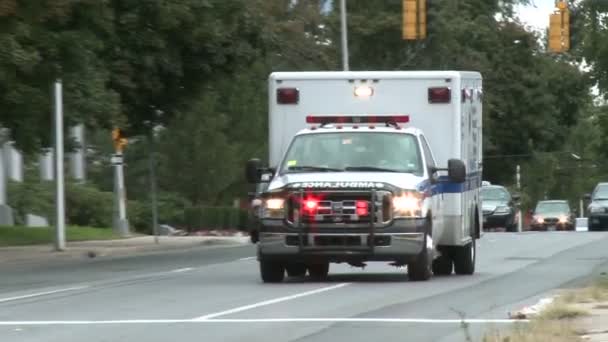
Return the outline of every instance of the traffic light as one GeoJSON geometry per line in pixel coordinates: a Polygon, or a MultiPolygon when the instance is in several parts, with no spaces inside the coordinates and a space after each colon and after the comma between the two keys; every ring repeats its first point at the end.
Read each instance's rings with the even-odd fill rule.
{"type": "Polygon", "coordinates": [[[570,48],[570,13],[565,1],[559,1],[557,4],[558,10],[551,14],[550,16],[548,44],[549,51],[557,53],[568,51],[570,48]]]}
{"type": "Polygon", "coordinates": [[[112,141],[113,139],[115,149],[117,153],[121,153],[124,149],[125,146],[127,145],[128,141],[124,135],[122,130],[119,128],[114,128],[112,132],[112,141]]]}
{"type": "Polygon", "coordinates": [[[402,0],[402,9],[403,13],[402,20],[402,38],[405,40],[417,40],[426,38],[426,0],[402,0]]]}

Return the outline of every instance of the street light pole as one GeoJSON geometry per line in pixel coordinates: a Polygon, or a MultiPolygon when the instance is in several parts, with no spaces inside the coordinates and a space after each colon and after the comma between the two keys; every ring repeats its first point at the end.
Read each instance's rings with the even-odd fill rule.
{"type": "Polygon", "coordinates": [[[341,27],[342,52],[343,68],[344,72],[349,70],[349,55],[348,48],[347,33],[346,4],[346,0],[340,0],[341,27]]]}
{"type": "Polygon", "coordinates": [[[62,252],[65,248],[65,228],[64,187],[63,156],[64,149],[63,142],[63,113],[62,90],[62,85],[61,80],[56,80],[54,90],[55,100],[55,142],[56,192],[55,197],[56,211],[55,228],[56,226],[55,249],[62,252]]]}

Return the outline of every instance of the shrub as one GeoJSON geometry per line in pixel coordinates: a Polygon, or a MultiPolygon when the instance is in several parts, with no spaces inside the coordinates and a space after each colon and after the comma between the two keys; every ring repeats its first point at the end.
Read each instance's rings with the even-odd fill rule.
{"type": "Polygon", "coordinates": [[[233,229],[246,230],[248,222],[248,214],[247,210],[231,207],[204,207],[196,206],[185,209],[184,216],[185,225],[189,231],[200,229],[233,229]]]}

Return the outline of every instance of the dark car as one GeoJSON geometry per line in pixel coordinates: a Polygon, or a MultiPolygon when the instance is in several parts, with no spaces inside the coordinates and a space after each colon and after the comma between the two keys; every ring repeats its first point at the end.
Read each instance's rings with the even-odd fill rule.
{"type": "Polygon", "coordinates": [[[530,225],[530,230],[541,230],[545,231],[562,230],[575,230],[574,220],[575,222],[575,216],[569,205],[568,201],[562,200],[545,200],[543,201],[539,201],[533,213],[532,221],[530,225]]]}
{"type": "Polygon", "coordinates": [[[587,206],[588,219],[588,230],[591,231],[608,230],[608,183],[600,183],[596,185],[592,194],[587,194],[585,197],[592,202],[587,206]]]}
{"type": "Polygon", "coordinates": [[[520,197],[516,195],[511,195],[509,191],[504,187],[499,185],[484,185],[481,189],[481,194],[483,218],[483,229],[496,228],[505,228],[508,232],[513,232],[517,230],[516,209],[515,203],[520,197]]]}

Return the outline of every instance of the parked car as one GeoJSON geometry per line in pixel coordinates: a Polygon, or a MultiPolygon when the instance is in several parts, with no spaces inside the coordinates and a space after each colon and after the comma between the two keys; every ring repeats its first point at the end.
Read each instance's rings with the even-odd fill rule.
{"type": "Polygon", "coordinates": [[[531,230],[541,230],[545,231],[562,230],[575,230],[575,215],[567,200],[544,200],[538,202],[534,210],[532,220],[530,227],[531,230]]]}
{"type": "Polygon", "coordinates": [[[517,210],[515,202],[519,200],[519,195],[511,195],[509,191],[503,186],[497,185],[486,185],[481,187],[481,194],[483,217],[483,229],[498,228],[505,228],[506,231],[513,232],[517,230],[517,210]]]}
{"type": "Polygon", "coordinates": [[[588,218],[588,230],[591,231],[608,230],[608,182],[603,182],[597,184],[592,193],[585,196],[585,198],[591,201],[587,208],[588,218]]]}

